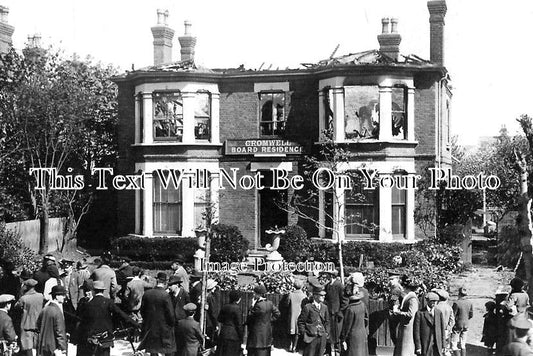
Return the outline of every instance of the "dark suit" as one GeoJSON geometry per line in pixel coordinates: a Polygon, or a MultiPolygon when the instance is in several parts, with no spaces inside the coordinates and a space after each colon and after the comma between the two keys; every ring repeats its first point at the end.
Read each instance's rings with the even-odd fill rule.
{"type": "Polygon", "coordinates": [[[330,325],[329,313],[327,305],[321,302],[319,310],[313,301],[304,306],[298,320],[298,327],[300,335],[303,335],[303,340],[305,344],[303,355],[306,356],[321,356],[325,354],[326,341],[329,335],[330,325]]]}
{"type": "Polygon", "coordinates": [[[177,352],[177,356],[197,356],[199,347],[203,342],[203,338],[202,334],[200,330],[200,324],[191,317],[186,319],[178,320],[176,328],[176,333],[179,337],[177,352]]]}
{"type": "MultiPolygon", "coordinates": [[[[426,309],[417,312],[415,317],[414,326],[414,332],[415,350],[421,350],[421,356],[438,356],[443,355],[442,344],[440,348],[439,348],[437,340],[435,322],[435,317],[426,309]]],[[[434,312],[438,312],[435,309],[434,312]]]]}
{"type": "Polygon", "coordinates": [[[343,322],[343,316],[342,311],[347,307],[348,303],[348,299],[345,294],[344,287],[342,283],[339,279],[335,279],[332,283],[327,284],[325,288],[326,292],[325,302],[328,307],[331,325],[331,334],[330,339],[332,344],[338,349],[339,337],[343,322]]]}
{"type": "Polygon", "coordinates": [[[175,316],[170,296],[161,286],[156,288],[146,291],[143,297],[141,309],[140,311],[143,318],[141,337],[142,341],[138,349],[144,349],[148,352],[153,353],[171,353],[176,351],[176,347],[174,330],[175,316]]]}
{"type": "Polygon", "coordinates": [[[252,306],[247,319],[248,331],[247,348],[249,356],[260,355],[270,355],[270,352],[272,344],[272,322],[279,318],[281,314],[276,306],[274,306],[272,302],[265,299],[261,299],[252,306]]]}
{"type": "Polygon", "coordinates": [[[67,351],[67,341],[65,327],[65,322],[63,313],[59,306],[55,302],[50,302],[41,312],[37,321],[37,328],[39,332],[37,347],[37,355],[52,355],[55,350],[67,351]]]}
{"type": "Polygon", "coordinates": [[[221,328],[218,340],[217,349],[217,356],[228,356],[239,355],[243,338],[243,330],[241,310],[240,306],[234,303],[230,303],[223,306],[218,316],[218,320],[221,324],[221,328]]]}
{"type": "Polygon", "coordinates": [[[174,310],[175,320],[176,322],[187,317],[186,313],[183,309],[184,306],[190,302],[189,295],[183,288],[180,288],[180,289],[177,296],[170,294],[172,303],[174,310]]]}
{"type": "MultiPolygon", "coordinates": [[[[134,321],[125,314],[112,300],[101,295],[97,295],[88,302],[80,302],[78,310],[79,324],[77,329],[78,331],[79,342],[77,355],[87,356],[92,355],[95,345],[89,344],[88,339],[96,334],[107,332],[111,341],[114,327],[112,315],[117,315],[126,321],[131,325],[137,325],[134,321]]],[[[108,355],[113,342],[109,342],[109,347],[98,348],[96,355],[108,355]]]]}

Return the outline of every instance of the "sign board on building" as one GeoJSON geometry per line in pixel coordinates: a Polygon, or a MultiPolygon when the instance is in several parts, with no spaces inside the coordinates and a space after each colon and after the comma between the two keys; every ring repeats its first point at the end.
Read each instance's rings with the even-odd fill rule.
{"type": "Polygon", "coordinates": [[[248,139],[244,140],[226,140],[225,147],[225,155],[259,155],[263,156],[276,155],[299,154],[303,154],[304,150],[303,146],[297,143],[288,140],[276,139],[248,139]]]}

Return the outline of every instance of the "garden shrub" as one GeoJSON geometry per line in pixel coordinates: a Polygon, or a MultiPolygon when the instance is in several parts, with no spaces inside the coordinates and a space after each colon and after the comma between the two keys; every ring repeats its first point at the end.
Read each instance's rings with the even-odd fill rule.
{"type": "Polygon", "coordinates": [[[500,228],[499,236],[497,248],[491,249],[496,258],[498,264],[508,267],[513,268],[515,267],[518,260],[521,252],[517,237],[519,234],[517,227],[513,225],[505,225],[500,228]]]}
{"type": "Polygon", "coordinates": [[[241,262],[245,257],[248,250],[249,241],[243,237],[243,236],[237,226],[231,225],[218,224],[212,226],[213,235],[211,240],[210,253],[210,261],[215,262],[241,262]]]}
{"type": "Polygon", "coordinates": [[[192,262],[194,253],[198,247],[197,238],[157,237],[151,238],[132,236],[126,236],[115,239],[111,243],[113,253],[120,256],[129,256],[132,260],[143,261],[171,261],[176,255],[180,254],[184,257],[186,262],[192,262]]]}
{"type": "Polygon", "coordinates": [[[305,260],[309,256],[310,248],[311,243],[307,237],[307,234],[303,228],[297,225],[294,225],[282,228],[287,232],[280,238],[280,245],[278,250],[286,261],[296,262],[305,260]]]}
{"type": "Polygon", "coordinates": [[[6,229],[4,223],[0,223],[0,261],[11,261],[17,269],[25,269],[31,271],[37,270],[40,266],[40,257],[24,244],[20,235],[6,229]]]}
{"type": "Polygon", "coordinates": [[[266,272],[257,277],[257,283],[264,284],[268,294],[269,293],[286,294],[294,290],[294,277],[292,273],[288,272],[266,272]]]}
{"type": "Polygon", "coordinates": [[[454,225],[449,225],[442,228],[437,229],[436,240],[437,243],[443,244],[451,246],[456,246],[461,244],[465,237],[464,234],[464,225],[458,224],[452,224],[454,225]]]}

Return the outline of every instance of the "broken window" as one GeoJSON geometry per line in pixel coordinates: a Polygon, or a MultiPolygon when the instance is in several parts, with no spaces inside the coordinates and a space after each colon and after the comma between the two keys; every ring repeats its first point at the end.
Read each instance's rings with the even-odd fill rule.
{"type": "Polygon", "coordinates": [[[195,140],[200,141],[210,141],[210,131],[211,109],[211,95],[207,92],[197,92],[195,100],[196,104],[195,111],[195,126],[194,130],[195,134],[195,140]]]}
{"type": "Polygon", "coordinates": [[[155,140],[170,140],[182,142],[183,136],[183,100],[180,92],[166,93],[168,92],[155,92],[153,96],[154,115],[153,116],[153,132],[155,140]]]}
{"type": "Polygon", "coordinates": [[[349,140],[351,139],[368,138],[377,139],[379,136],[379,88],[375,85],[368,85],[364,86],[347,86],[344,88],[345,104],[345,138],[349,140]]]}
{"type": "Polygon", "coordinates": [[[286,116],[288,112],[286,102],[287,100],[285,92],[259,92],[260,108],[260,134],[264,136],[279,136],[285,134],[286,116]]]}
{"type": "Polygon", "coordinates": [[[392,134],[394,138],[407,139],[407,105],[406,100],[407,96],[405,87],[392,87],[392,134]]]}

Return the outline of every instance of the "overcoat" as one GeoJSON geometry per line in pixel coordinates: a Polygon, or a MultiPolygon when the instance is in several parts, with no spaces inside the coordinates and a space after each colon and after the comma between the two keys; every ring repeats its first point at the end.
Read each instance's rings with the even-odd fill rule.
{"type": "Polygon", "coordinates": [[[281,316],[278,308],[270,301],[265,299],[261,299],[254,304],[250,311],[246,322],[248,326],[248,331],[247,348],[270,348],[272,344],[272,322],[281,316]]]}
{"type": "Polygon", "coordinates": [[[302,309],[302,301],[306,298],[306,294],[300,289],[290,293],[288,298],[288,302],[290,310],[289,324],[288,329],[289,327],[289,334],[298,334],[298,327],[297,322],[302,309]]]}
{"type": "Polygon", "coordinates": [[[118,282],[117,284],[116,274],[114,270],[107,265],[104,264],[99,267],[95,269],[91,275],[91,279],[95,281],[103,281],[105,288],[103,295],[104,297],[109,298],[114,300],[114,298],[119,289],[118,282]]]}
{"type": "Polygon", "coordinates": [[[455,319],[455,323],[454,330],[459,331],[468,330],[468,324],[469,320],[473,317],[473,306],[471,301],[464,298],[460,298],[454,302],[452,308],[454,315],[455,319]]]}
{"type": "Polygon", "coordinates": [[[78,307],[78,303],[84,296],[84,292],[82,288],[84,284],[90,277],[90,273],[87,268],[85,268],[73,272],[70,277],[68,289],[69,298],[74,308],[77,309],[78,307]]]}
{"type": "Polygon", "coordinates": [[[17,337],[13,324],[11,317],[4,311],[0,309],[0,340],[3,340],[9,342],[9,343],[15,341],[17,337]]]}
{"type": "Polygon", "coordinates": [[[37,350],[37,355],[50,354],[57,350],[67,351],[67,342],[64,317],[61,308],[53,301],[47,304],[41,312],[37,321],[37,328],[39,331],[37,350]]]}
{"type": "Polygon", "coordinates": [[[143,320],[141,342],[139,349],[144,349],[148,352],[153,353],[171,353],[176,351],[176,347],[174,331],[175,316],[170,296],[162,287],[155,287],[154,289],[148,290],[143,294],[142,305],[140,310],[143,320]]]}
{"type": "Polygon", "coordinates": [[[417,295],[413,292],[409,292],[404,297],[400,306],[400,310],[397,312],[393,312],[393,317],[397,323],[396,341],[393,356],[412,356],[415,352],[415,347],[413,335],[413,330],[414,320],[419,307],[419,303],[417,295]]]}
{"type": "MultiPolygon", "coordinates": [[[[415,350],[421,350],[421,355],[426,356],[436,356],[443,355],[442,342],[438,343],[439,336],[436,335],[435,330],[435,323],[437,318],[426,309],[418,312],[415,317],[414,330],[415,350]]],[[[434,310],[435,315],[438,311],[434,310]]]]}
{"type": "Polygon", "coordinates": [[[367,336],[368,338],[369,314],[366,305],[361,300],[351,303],[345,311],[342,330],[340,336],[340,342],[346,342],[348,346],[344,355],[349,356],[369,356],[367,336]]]}
{"type": "Polygon", "coordinates": [[[298,321],[299,334],[303,336],[303,342],[305,343],[303,355],[306,356],[323,355],[326,347],[326,341],[329,336],[330,324],[330,316],[327,305],[321,302],[319,310],[315,304],[312,302],[304,305],[298,321]]]}
{"type": "Polygon", "coordinates": [[[21,341],[21,350],[27,350],[36,348],[36,342],[37,320],[43,308],[43,304],[44,298],[42,294],[37,292],[33,289],[31,289],[23,295],[16,304],[15,307],[22,309],[20,343],[21,341]]]}
{"type": "Polygon", "coordinates": [[[435,312],[436,324],[436,330],[437,334],[443,336],[443,343],[446,339],[446,335],[451,335],[451,333],[455,324],[455,318],[452,307],[447,301],[439,301],[435,306],[436,314],[435,312]]]}
{"type": "Polygon", "coordinates": [[[243,324],[242,320],[241,309],[239,305],[234,303],[228,303],[222,307],[217,320],[221,323],[221,327],[219,337],[220,340],[232,340],[242,342],[243,338],[243,324]]]}
{"type": "Polygon", "coordinates": [[[182,288],[180,288],[180,289],[177,296],[175,296],[171,294],[171,299],[173,306],[176,325],[179,320],[184,319],[187,317],[187,316],[183,308],[184,306],[190,302],[189,294],[182,288]]]}
{"type": "Polygon", "coordinates": [[[200,328],[200,324],[190,316],[185,319],[179,320],[176,327],[176,334],[180,336],[180,339],[178,343],[177,356],[198,356],[198,351],[200,346],[203,341],[203,337],[200,328]]]}

